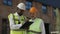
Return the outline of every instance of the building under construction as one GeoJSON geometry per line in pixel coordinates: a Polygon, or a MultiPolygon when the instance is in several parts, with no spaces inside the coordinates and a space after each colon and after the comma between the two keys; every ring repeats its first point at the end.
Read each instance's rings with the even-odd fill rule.
{"type": "MultiPolygon", "coordinates": [[[[26,7],[28,7],[26,8],[27,9],[26,12],[24,13],[25,16],[29,17],[29,12],[28,12],[30,7],[32,7],[32,6],[36,7],[38,9],[38,13],[37,13],[38,14],[37,17],[39,17],[44,20],[45,23],[48,23],[50,25],[46,27],[49,27],[49,30],[51,33],[52,31],[57,31],[56,25],[57,26],[57,21],[56,20],[57,20],[56,17],[58,17],[56,16],[56,8],[58,8],[58,11],[60,15],[60,9],[59,9],[60,7],[59,6],[58,7],[54,6],[55,4],[54,5],[51,5],[49,3],[47,3],[48,2],[47,0],[45,1],[45,0],[43,0],[44,2],[42,2],[42,0],[41,1],[40,0],[38,1],[38,0],[10,0],[11,2],[10,5],[9,4],[5,4],[4,1],[6,1],[6,0],[0,0],[0,34],[5,34],[6,33],[6,34],[9,34],[9,21],[8,21],[8,16],[10,13],[13,13],[17,11],[17,7],[16,7],[18,3],[23,2],[26,4],[26,7]],[[28,4],[28,6],[27,5],[28,4]],[[39,1],[40,1],[40,2],[39,1]],[[27,3],[28,2],[28,3],[27,3]],[[4,33],[3,33],[4,32],[4,33]]],[[[55,0],[56,1],[56,0],[55,0]]],[[[57,4],[56,4],[57,5],[57,4]]],[[[59,18],[60,18],[60,17],[59,18]]]]}

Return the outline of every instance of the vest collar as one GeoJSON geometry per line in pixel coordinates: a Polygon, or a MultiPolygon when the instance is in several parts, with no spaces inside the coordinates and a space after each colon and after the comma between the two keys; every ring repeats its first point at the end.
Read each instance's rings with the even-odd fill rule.
{"type": "Polygon", "coordinates": [[[15,15],[19,16],[17,12],[13,15],[15,15]]]}
{"type": "Polygon", "coordinates": [[[13,15],[21,16],[23,15],[19,15],[17,12],[13,15]]]}

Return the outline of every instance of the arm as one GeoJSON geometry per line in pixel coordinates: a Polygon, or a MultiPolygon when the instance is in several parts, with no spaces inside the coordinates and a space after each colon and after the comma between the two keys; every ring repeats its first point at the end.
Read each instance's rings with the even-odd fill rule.
{"type": "Polygon", "coordinates": [[[21,24],[14,24],[13,15],[10,15],[9,19],[10,25],[10,29],[18,29],[23,25],[21,24]]]}
{"type": "Polygon", "coordinates": [[[44,23],[42,20],[41,23],[40,27],[42,31],[42,34],[47,34],[45,32],[45,28],[44,23]]]}

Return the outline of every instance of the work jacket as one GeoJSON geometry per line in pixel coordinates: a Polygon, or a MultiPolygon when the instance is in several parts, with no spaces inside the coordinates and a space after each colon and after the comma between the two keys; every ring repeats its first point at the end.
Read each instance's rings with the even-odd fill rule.
{"type": "Polygon", "coordinates": [[[13,14],[12,13],[8,15],[8,17],[10,25],[10,34],[26,34],[26,31],[24,29],[20,29],[20,27],[24,24],[25,20],[26,17],[22,15],[20,17],[17,12],[13,14]]]}
{"type": "Polygon", "coordinates": [[[43,20],[39,18],[35,18],[34,20],[30,19],[30,21],[34,22],[30,25],[29,29],[29,33],[27,34],[47,34],[45,32],[45,28],[43,20]]]}

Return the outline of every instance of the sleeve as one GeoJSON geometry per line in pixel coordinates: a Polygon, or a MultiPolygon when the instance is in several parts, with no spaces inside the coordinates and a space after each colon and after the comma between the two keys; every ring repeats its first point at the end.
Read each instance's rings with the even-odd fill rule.
{"type": "Polygon", "coordinates": [[[13,16],[11,15],[9,18],[10,25],[10,29],[18,29],[23,25],[21,24],[14,24],[13,16]]]}
{"type": "Polygon", "coordinates": [[[40,27],[42,31],[42,34],[47,34],[45,32],[45,28],[43,20],[42,19],[40,27]]]}

